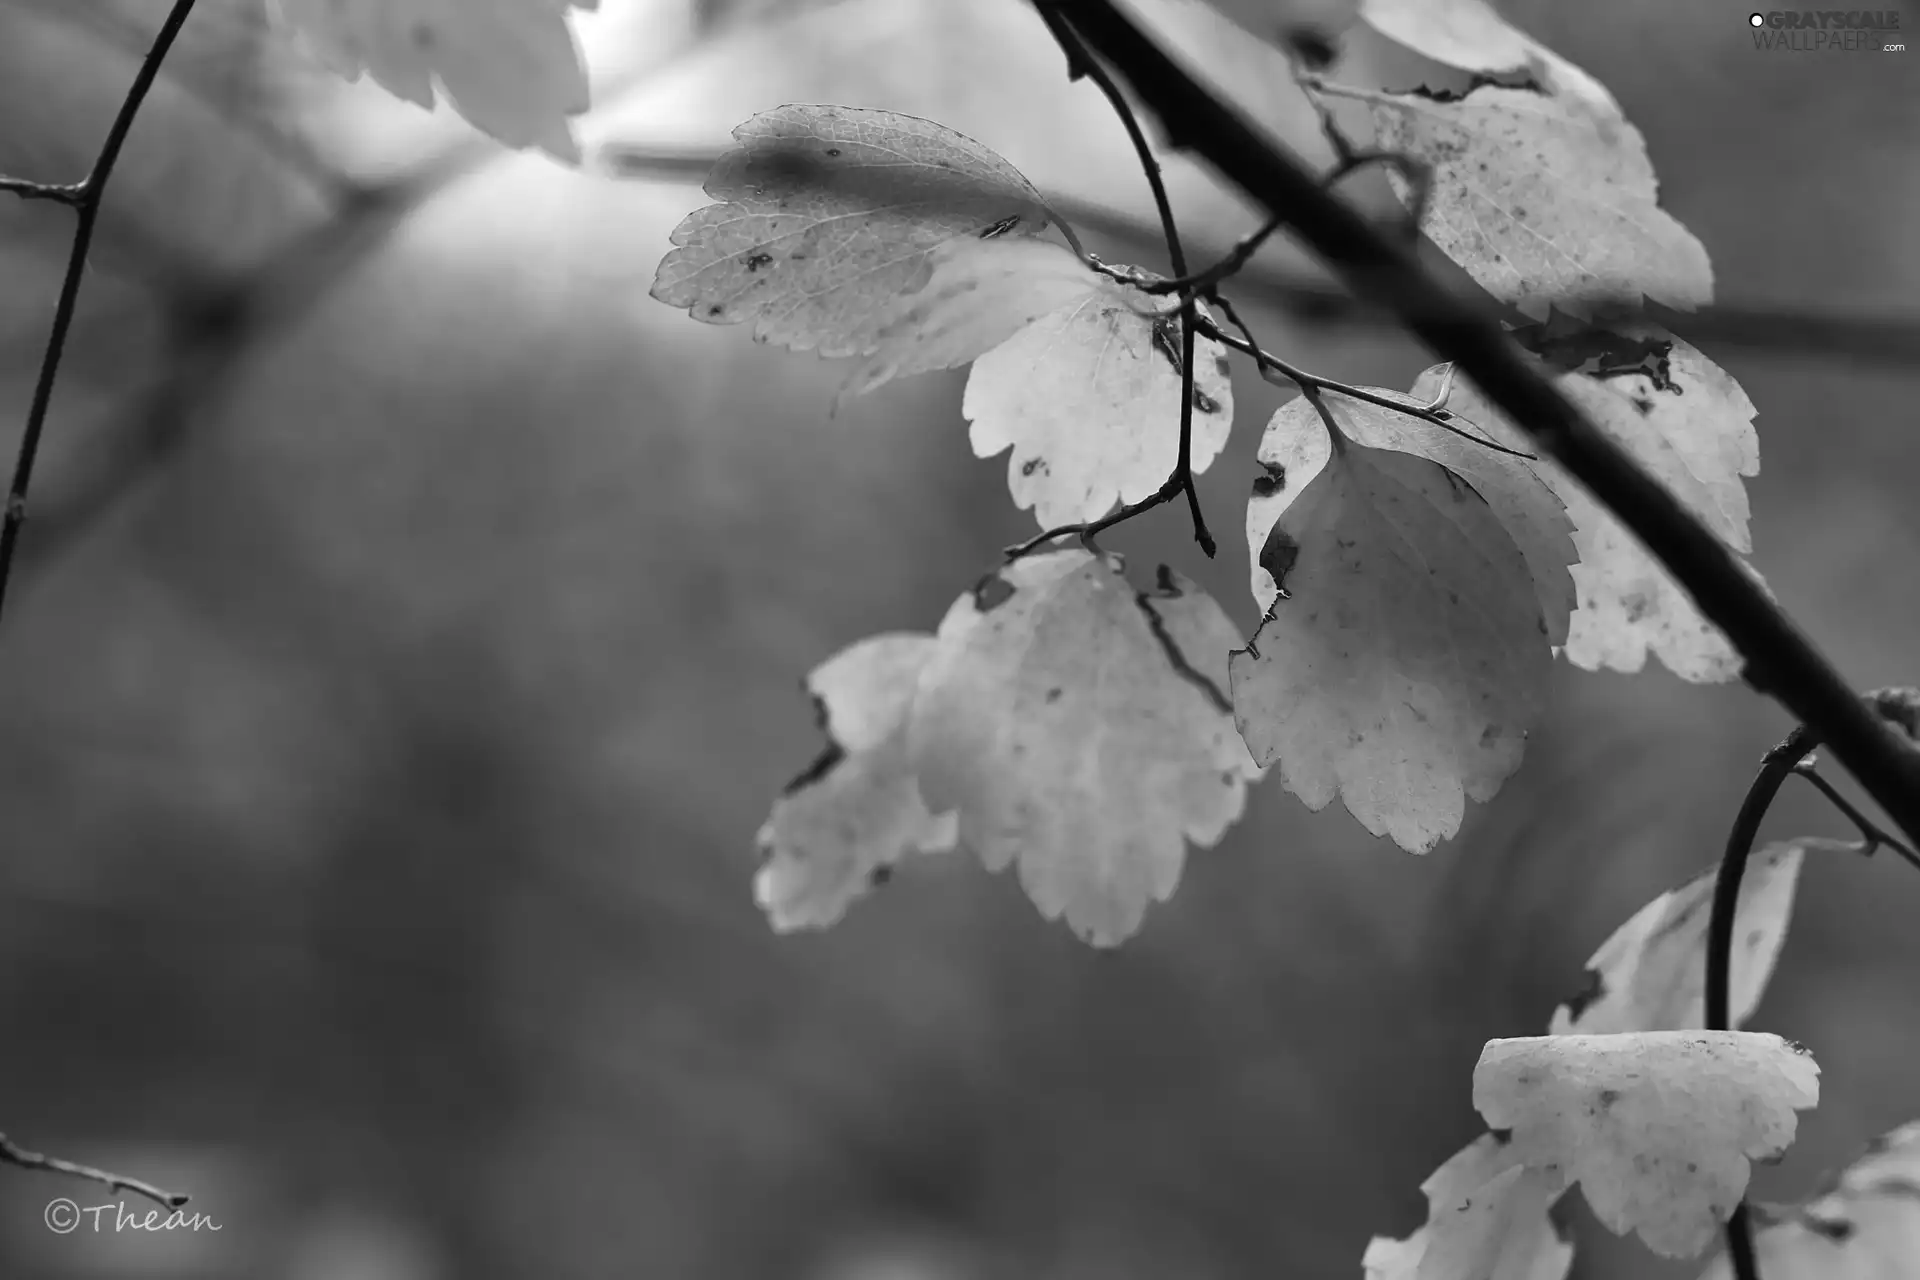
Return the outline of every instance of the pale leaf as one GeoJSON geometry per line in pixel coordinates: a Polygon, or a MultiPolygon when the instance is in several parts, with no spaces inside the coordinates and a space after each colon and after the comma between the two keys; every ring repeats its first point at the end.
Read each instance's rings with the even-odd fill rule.
{"type": "MultiPolygon", "coordinates": [[[[1119,503],[1139,501],[1163,485],[1178,460],[1181,389],[1179,324],[1173,301],[1101,276],[1077,298],[1042,317],[973,363],[963,402],[974,452],[984,459],[1011,447],[1008,487],[1017,506],[1031,507],[1041,528],[1095,519],[1119,503]]],[[[1225,348],[1210,339],[1196,338],[1190,459],[1194,473],[1203,472],[1226,443],[1232,422],[1232,393],[1225,348]]]]}
{"type": "Polygon", "coordinates": [[[1054,241],[1022,236],[999,236],[985,240],[967,236],[938,246],[930,253],[931,275],[923,289],[897,300],[885,318],[873,328],[874,353],[849,379],[840,398],[869,391],[895,378],[966,364],[1009,339],[1037,319],[1096,290],[1102,279],[1070,250],[1054,241]]]}
{"type": "MultiPolygon", "coordinates": [[[[461,115],[476,127],[510,147],[537,146],[562,159],[576,162],[580,155],[567,118],[584,112],[589,104],[588,80],[576,39],[565,18],[568,0],[274,0],[271,7],[283,22],[300,32],[323,63],[350,81],[364,72],[391,94],[431,111],[436,80],[461,115]]],[[[571,8],[595,9],[598,0],[571,0],[571,8]]]]}
{"type": "Polygon", "coordinates": [[[1543,84],[1559,92],[1576,94],[1598,107],[1617,114],[1618,108],[1610,94],[1591,76],[1507,22],[1485,0],[1360,0],[1359,17],[1378,31],[1433,60],[1470,72],[1493,75],[1530,71],[1543,84]]]}
{"type": "MultiPolygon", "coordinates": [[[[1486,501],[1527,561],[1550,643],[1563,645],[1576,594],[1568,567],[1578,556],[1564,503],[1537,476],[1527,460],[1501,450],[1521,447],[1510,440],[1494,440],[1495,449],[1478,441],[1486,438],[1471,424],[1453,423],[1477,439],[1469,439],[1431,421],[1331,392],[1322,400],[1347,438],[1365,446],[1413,454],[1435,461],[1469,482],[1486,501]]],[[[1281,407],[1268,427],[1259,456],[1267,474],[1256,484],[1246,512],[1255,600],[1264,611],[1277,595],[1272,578],[1257,562],[1268,531],[1291,496],[1289,491],[1307,483],[1313,476],[1286,467],[1287,442],[1321,430],[1312,404],[1302,396],[1281,407]]],[[[1379,396],[1412,407],[1428,403],[1390,390],[1365,387],[1379,396]]]]}
{"type": "Polygon", "coordinates": [[[1210,4],[1247,31],[1283,49],[1314,49],[1327,47],[1352,24],[1357,14],[1359,0],[1207,0],[1210,4]]]}
{"type": "MultiPolygon", "coordinates": [[[[1549,1029],[1555,1035],[1696,1029],[1703,1027],[1707,932],[1717,871],[1713,869],[1654,899],[1619,927],[1588,960],[1586,989],[1554,1012],[1549,1029]]],[[[1729,983],[1729,1012],[1734,1029],[1745,1023],[1759,1003],[1787,932],[1804,848],[1821,842],[1807,840],[1772,844],[1750,855],[1738,896],[1729,983]]]]}
{"type": "Polygon", "coordinates": [[[896,633],[862,639],[815,670],[807,681],[830,742],[820,759],[781,795],[757,838],[765,861],[755,878],[755,898],[778,931],[831,925],[902,856],[950,849],[955,842],[954,815],[928,812],[907,761],[906,728],[919,675],[936,644],[932,636],[896,633]]]}
{"type": "Polygon", "coordinates": [[[1362,1259],[1368,1280],[1563,1280],[1572,1263],[1572,1248],[1553,1227],[1547,1212],[1562,1188],[1552,1178],[1522,1166],[1503,1137],[1487,1133],[1454,1155],[1421,1185],[1429,1203],[1428,1221],[1405,1240],[1375,1237],[1362,1259]]]}
{"type": "MultiPolygon", "coordinates": [[[[1751,550],[1744,479],[1760,470],[1753,406],[1737,382],[1690,345],[1654,325],[1622,326],[1620,333],[1588,329],[1575,350],[1564,344],[1548,369],[1559,389],[1735,551],[1751,550]]],[[[1650,650],[1682,678],[1698,682],[1722,682],[1738,675],[1741,661],[1725,637],[1622,524],[1557,464],[1543,456],[1534,468],[1567,505],[1581,561],[1572,568],[1579,606],[1571,619],[1565,656],[1584,669],[1640,670],[1650,650]]],[[[1507,443],[1525,443],[1526,436],[1494,410],[1470,382],[1456,378],[1446,407],[1493,437],[1507,443]]],[[[1411,392],[1416,398],[1439,387],[1438,369],[1424,373],[1411,392]]]]}
{"type": "Polygon", "coordinates": [[[1540,715],[1552,655],[1527,563],[1483,497],[1447,469],[1426,459],[1346,442],[1334,453],[1319,425],[1276,414],[1265,450],[1288,474],[1312,477],[1290,493],[1255,557],[1286,595],[1273,603],[1255,636],[1229,660],[1235,718],[1257,762],[1279,763],[1286,788],[1317,811],[1338,795],[1363,827],[1422,853],[1458,831],[1467,796],[1484,803],[1519,765],[1527,731],[1540,715]]]}
{"type": "MultiPolygon", "coordinates": [[[[1752,1212],[1757,1270],[1764,1280],[1916,1280],[1920,1275],[1920,1123],[1910,1123],[1877,1138],[1862,1158],[1838,1175],[1829,1190],[1798,1206],[1755,1205],[1752,1212]]],[[[1699,1280],[1732,1280],[1733,1272],[1724,1253],[1704,1271],[1699,1280]]]]}
{"type": "Polygon", "coordinates": [[[831,357],[872,354],[896,299],[918,292],[931,278],[933,249],[958,237],[1039,232],[1049,218],[1039,196],[1019,173],[989,149],[939,124],[890,112],[827,106],[786,106],[756,116],[734,130],[739,146],[717,162],[704,188],[718,202],[690,214],[671,235],[676,248],[661,261],[651,295],[711,324],[753,321],[755,339],[831,357]]]}
{"type": "MultiPolygon", "coordinates": [[[[1712,301],[1713,279],[1706,252],[1695,236],[1658,206],[1656,180],[1641,134],[1622,118],[1578,98],[1494,85],[1478,85],[1463,96],[1377,92],[1322,85],[1319,92],[1362,100],[1371,107],[1379,148],[1413,158],[1431,167],[1431,186],[1420,230],[1489,292],[1538,320],[1554,305],[1584,315],[1573,299],[1583,295],[1629,299],[1646,298],[1686,311],[1712,301]]],[[[1397,169],[1388,178],[1404,200],[1411,191],[1397,169]]]]}
{"type": "Polygon", "coordinates": [[[958,838],[995,871],[1017,862],[1020,882],[1044,916],[1063,917],[1080,937],[1097,945],[1115,945],[1138,928],[1148,903],[1168,899],[1178,881],[1187,842],[1210,846],[1241,813],[1247,782],[1259,775],[1236,732],[1221,689],[1235,630],[1219,607],[1195,585],[1163,568],[1155,591],[1137,592],[1116,560],[1070,549],[1020,558],[957,600],[939,629],[939,650],[923,671],[909,736],[914,771],[930,808],[958,810],[958,838]]]}
{"type": "Polygon", "coordinates": [[[1818,1102],[1818,1068],[1804,1049],[1769,1034],[1729,1031],[1665,1031],[1659,1032],[1538,1037],[1489,1041],[1474,1071],[1473,1103],[1492,1129],[1510,1129],[1513,1154],[1528,1166],[1565,1183],[1579,1182],[1597,1218],[1615,1233],[1637,1232],[1650,1248],[1665,1257],[1691,1257],[1706,1249],[1746,1190],[1752,1159],[1771,1160],[1784,1152],[1796,1133],[1797,1112],[1818,1102]]]}

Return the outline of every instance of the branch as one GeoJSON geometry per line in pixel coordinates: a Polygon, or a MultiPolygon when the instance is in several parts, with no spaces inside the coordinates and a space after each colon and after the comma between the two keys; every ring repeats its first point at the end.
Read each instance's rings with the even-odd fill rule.
{"type": "Polygon", "coordinates": [[[90,172],[81,182],[67,188],[5,179],[3,188],[23,197],[52,199],[68,204],[76,210],[76,227],[66,269],[21,441],[0,529],[0,607],[3,603],[18,540],[26,515],[27,494],[62,354],[71,328],[105,189],[139,108],[158,75],[162,63],[193,8],[194,0],[174,0],[107,134],[90,172]]]}
{"type": "Polygon", "coordinates": [[[1175,145],[1191,149],[1275,216],[1282,218],[1360,294],[1398,311],[1415,334],[1444,359],[1453,360],[1484,394],[1628,527],[1668,570],[1743,656],[1748,684],[1779,699],[1800,723],[1810,726],[1908,835],[1920,840],[1920,754],[1897,740],[1788,616],[1765,593],[1731,551],[1524,360],[1489,308],[1458,298],[1423,269],[1411,252],[1328,192],[1304,164],[1219,100],[1165,54],[1109,0],[1033,0],[1039,7],[1065,16],[1088,47],[1106,59],[1160,119],[1175,145]]]}
{"type": "MultiPolygon", "coordinates": [[[[1091,56],[1070,25],[1047,6],[1041,6],[1040,14],[1067,58],[1069,79],[1090,78],[1108,99],[1130,139],[1147,180],[1164,233],[1171,268],[1177,278],[1187,277],[1188,265],[1158,161],[1124,95],[1105,69],[1091,56]]],[[[1178,362],[1182,385],[1176,466],[1160,493],[1184,491],[1188,499],[1195,540],[1209,559],[1216,554],[1216,544],[1205,522],[1191,468],[1191,445],[1194,387],[1196,288],[1180,288],[1181,343],[1178,362]]],[[[1098,523],[1102,527],[1109,527],[1145,508],[1135,504],[1098,523]]],[[[1027,550],[1055,535],[1049,534],[1025,544],[1027,550]]],[[[1147,507],[1166,500],[1158,493],[1147,500],[1147,507]]],[[[1096,530],[1081,527],[1083,542],[1096,530]]]]}
{"type": "Polygon", "coordinates": [[[104,1185],[114,1195],[129,1191],[144,1197],[170,1210],[176,1210],[186,1205],[190,1198],[187,1194],[165,1191],[141,1180],[129,1178],[92,1167],[21,1149],[0,1132],[0,1162],[26,1169],[69,1175],[104,1185]]]}

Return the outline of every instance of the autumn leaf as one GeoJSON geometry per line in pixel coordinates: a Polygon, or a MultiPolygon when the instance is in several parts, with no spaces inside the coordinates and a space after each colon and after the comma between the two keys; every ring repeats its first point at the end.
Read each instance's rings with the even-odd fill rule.
{"type": "MultiPolygon", "coordinates": [[[[1468,482],[1484,498],[1527,562],[1550,643],[1564,644],[1576,594],[1568,566],[1579,556],[1572,540],[1573,527],[1564,505],[1534,472],[1527,459],[1502,450],[1525,451],[1523,442],[1489,440],[1469,423],[1454,431],[1427,419],[1331,392],[1321,399],[1346,438],[1370,448],[1395,450],[1433,460],[1468,482]]],[[[1268,427],[1258,456],[1267,474],[1255,486],[1246,511],[1255,600],[1263,610],[1271,606],[1277,591],[1271,575],[1258,563],[1259,552],[1280,511],[1317,472],[1309,459],[1294,456],[1293,440],[1325,435],[1313,405],[1303,396],[1281,407],[1268,427]]],[[[1385,399],[1414,408],[1429,402],[1383,388],[1361,388],[1385,399]]]]}
{"type": "MultiPolygon", "coordinates": [[[[1695,1029],[1703,1026],[1707,933],[1717,869],[1710,869],[1681,886],[1658,896],[1619,927],[1588,961],[1586,990],[1556,1009],[1548,1029],[1554,1035],[1695,1029]]],[[[1803,840],[1773,844],[1750,855],[1737,902],[1730,979],[1730,1019],[1735,1030],[1749,1018],[1761,999],[1787,931],[1804,849],[1829,842],[1803,840]]]]}
{"type": "Polygon", "coordinates": [[[1529,71],[1543,87],[1582,98],[1595,108],[1617,114],[1618,106],[1605,88],[1585,72],[1507,22],[1484,0],[1360,0],[1359,18],[1383,34],[1433,60],[1472,73],[1502,76],[1529,71]]]}
{"type": "Polygon", "coordinates": [[[840,398],[870,391],[892,379],[970,363],[1056,309],[1079,301],[1100,290],[1104,280],[1070,250],[1056,242],[1025,236],[999,236],[987,240],[966,236],[937,246],[930,252],[930,281],[917,292],[899,298],[872,331],[873,354],[850,378],[840,398]]]}
{"type": "Polygon", "coordinates": [[[511,147],[537,146],[563,160],[577,161],[580,155],[568,120],[589,106],[588,80],[577,43],[565,17],[566,8],[595,9],[595,0],[282,0],[271,0],[270,8],[282,22],[299,32],[322,62],[349,81],[365,72],[392,95],[432,111],[437,81],[460,114],[481,131],[511,147]]]}
{"type": "MultiPolygon", "coordinates": [[[[1920,1273],[1920,1123],[1909,1123],[1878,1138],[1856,1163],[1840,1173],[1827,1191],[1798,1206],[1754,1205],[1751,1212],[1756,1266],[1764,1280],[1911,1280],[1920,1273]]],[[[1699,1280],[1732,1280],[1733,1272],[1724,1253],[1708,1267],[1699,1280]]]]}
{"type": "MultiPolygon", "coordinates": [[[[1754,407],[1737,382],[1690,345],[1652,324],[1583,331],[1574,339],[1549,339],[1538,329],[1521,333],[1553,358],[1546,370],[1562,392],[1736,552],[1750,551],[1749,507],[1743,479],[1759,473],[1754,407]]],[[[1533,467],[1568,507],[1581,560],[1572,569],[1578,601],[1565,648],[1567,659],[1584,668],[1636,672],[1652,651],[1676,674],[1698,683],[1734,679],[1741,663],[1731,644],[1633,535],[1558,464],[1543,456],[1533,467]]],[[[1522,445],[1527,438],[1465,378],[1454,381],[1446,408],[1498,441],[1522,445]]],[[[1411,391],[1416,398],[1438,392],[1442,366],[1425,372],[1411,391]]]]}
{"type": "Polygon", "coordinates": [[[1557,1180],[1525,1167],[1514,1154],[1506,1137],[1489,1132],[1458,1152],[1420,1184],[1429,1206],[1427,1221],[1404,1241],[1379,1236],[1371,1240],[1362,1261],[1367,1280],[1565,1280],[1574,1252],[1551,1223],[1547,1211],[1562,1189],[1557,1180]]]}
{"type": "Polygon", "coordinates": [[[1235,718],[1257,762],[1279,763],[1285,787],[1316,811],[1339,795],[1362,826],[1417,853],[1458,832],[1467,796],[1484,803],[1519,765],[1527,732],[1541,714],[1551,653],[1529,566],[1483,496],[1436,461],[1342,440],[1331,446],[1326,431],[1284,407],[1270,424],[1262,455],[1288,479],[1274,521],[1255,557],[1281,591],[1251,641],[1229,659],[1235,718]]]}
{"type": "MultiPolygon", "coordinates": [[[[1712,301],[1712,271],[1703,245],[1657,204],[1657,182],[1640,133],[1624,119],[1577,97],[1547,94],[1533,89],[1481,85],[1460,96],[1421,93],[1384,93],[1320,83],[1318,93],[1361,100],[1371,108],[1378,148],[1413,158],[1429,167],[1431,179],[1420,229],[1487,291],[1539,320],[1552,308],[1584,315],[1577,297],[1646,298],[1687,311],[1712,301]]],[[[1404,201],[1413,191],[1399,170],[1388,170],[1389,180],[1404,201]]]]}
{"type": "Polygon", "coordinates": [[[1488,1041],[1473,1075],[1473,1104],[1492,1129],[1510,1129],[1514,1156],[1551,1179],[1579,1183],[1597,1218],[1617,1234],[1635,1230],[1654,1252],[1667,1257],[1692,1257],[1708,1246],[1747,1188],[1751,1159],[1775,1159],[1792,1142],[1797,1112],[1818,1102],[1818,1068],[1805,1050],[1772,1035],[1730,1031],[1665,1031],[1661,1032],[1537,1037],[1488,1041]]]}
{"type": "Polygon", "coordinates": [[[755,879],[755,898],[778,931],[825,927],[838,920],[852,900],[864,893],[904,856],[953,848],[955,816],[928,812],[909,766],[905,735],[919,675],[936,644],[931,635],[895,633],[870,637],[847,648],[814,671],[807,682],[830,742],[824,754],[781,795],[757,838],[764,862],[755,879]]]}
{"type": "Polygon", "coordinates": [[[753,321],[755,339],[831,357],[872,354],[896,299],[918,292],[932,278],[934,249],[957,238],[1037,233],[1050,218],[1038,194],[1016,170],[988,148],[941,125],[897,113],[828,106],[786,106],[754,117],[734,131],[740,146],[716,163],[704,190],[719,202],[691,213],[671,235],[675,248],[660,263],[651,295],[711,324],[753,321]]]}
{"type": "Polygon", "coordinates": [[[1242,812],[1246,783],[1260,775],[1236,732],[1223,693],[1226,653],[1237,637],[1226,615],[1199,588],[1163,567],[1154,591],[1135,590],[1117,559],[1070,549],[1018,559],[957,600],[938,630],[939,649],[923,670],[909,733],[912,765],[929,808],[958,811],[958,838],[996,872],[1017,863],[1020,882],[1044,916],[1061,918],[1094,945],[1114,945],[1138,929],[1148,903],[1169,898],[1180,875],[1186,842],[1210,846],[1242,812]]]}
{"type": "MultiPolygon", "coordinates": [[[[1009,488],[1017,506],[1031,507],[1041,528],[1096,519],[1116,504],[1140,500],[1160,487],[1178,462],[1182,381],[1177,307],[1170,300],[1100,275],[1073,300],[1043,316],[974,362],[962,405],[976,456],[990,457],[1010,447],[1009,488]]],[[[1190,459],[1194,473],[1203,472],[1223,447],[1232,427],[1232,391],[1225,349],[1210,339],[1196,338],[1190,459]]]]}

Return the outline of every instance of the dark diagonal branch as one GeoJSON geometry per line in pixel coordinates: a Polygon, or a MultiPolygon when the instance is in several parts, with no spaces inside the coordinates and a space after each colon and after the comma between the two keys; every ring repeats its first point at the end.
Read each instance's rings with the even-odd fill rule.
{"type": "Polygon", "coordinates": [[[193,8],[194,0],[176,0],[159,29],[111,125],[89,173],[80,183],[67,187],[42,185],[15,179],[0,179],[0,188],[30,198],[50,198],[75,208],[76,224],[67,266],[50,326],[48,341],[34,389],[0,528],[0,606],[4,605],[5,592],[27,506],[27,495],[61,359],[74,318],[89,251],[107,184],[139,109],[157,77],[161,65],[193,8]]]}
{"type": "Polygon", "coordinates": [[[1811,727],[1909,837],[1920,838],[1920,754],[1894,736],[1721,541],[1527,363],[1488,307],[1459,298],[1423,269],[1410,249],[1328,192],[1305,164],[1216,97],[1169,57],[1110,0],[1033,0],[1040,9],[1065,18],[1092,53],[1105,60],[1158,117],[1174,145],[1192,150],[1296,233],[1360,295],[1395,309],[1418,337],[1475,383],[1479,390],[1624,523],[1661,562],[1742,654],[1748,683],[1782,702],[1797,720],[1811,727]]]}

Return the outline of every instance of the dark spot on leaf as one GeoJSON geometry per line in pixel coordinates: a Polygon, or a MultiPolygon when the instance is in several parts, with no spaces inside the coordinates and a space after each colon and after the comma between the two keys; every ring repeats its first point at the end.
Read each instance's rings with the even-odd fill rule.
{"type": "Polygon", "coordinates": [[[1038,469],[1043,466],[1043,460],[1037,457],[1028,460],[1021,466],[1021,474],[1024,476],[1030,476],[1038,469]]]}
{"type": "Polygon", "coordinates": [[[1257,563],[1272,577],[1283,598],[1291,598],[1286,583],[1287,578],[1297,561],[1300,549],[1299,544],[1280,525],[1276,525],[1269,535],[1258,557],[1257,563]]]}
{"type": "Polygon", "coordinates": [[[1489,1134],[1499,1146],[1506,1146],[1511,1142],[1513,1131],[1509,1129],[1491,1129],[1489,1134]]]}
{"type": "Polygon", "coordinates": [[[1814,1232],[1833,1242],[1843,1242],[1851,1238],[1855,1230],[1854,1223],[1844,1219],[1823,1220],[1806,1213],[1801,1219],[1804,1225],[1814,1232]]]}
{"type": "Polygon", "coordinates": [[[839,158],[843,152],[838,148],[827,148],[825,154],[831,158],[839,158]]]}
{"type": "Polygon", "coordinates": [[[1045,695],[1045,702],[1050,705],[1058,701],[1063,695],[1063,689],[1056,686],[1048,690],[1045,695]]]}
{"type": "Polygon", "coordinates": [[[1597,1097],[1598,1104],[1603,1108],[1610,1108],[1618,1102],[1621,1096],[1618,1091],[1611,1089],[1602,1089],[1597,1097]]]}
{"type": "Polygon", "coordinates": [[[1585,970],[1583,987],[1565,1001],[1570,1017],[1577,1020],[1587,1008],[1607,994],[1603,976],[1599,971],[1590,968],[1585,970]]]}
{"type": "Polygon", "coordinates": [[[1227,358],[1223,355],[1215,356],[1215,364],[1217,373],[1222,377],[1229,377],[1231,370],[1230,364],[1227,358]]]}
{"type": "Polygon", "coordinates": [[[1194,407],[1197,412],[1210,415],[1220,413],[1222,405],[1196,386],[1194,392],[1194,407]]]}
{"type": "Polygon", "coordinates": [[[764,252],[756,252],[746,259],[745,266],[749,273],[753,273],[764,267],[772,264],[773,260],[771,255],[764,252]]]}
{"type": "Polygon", "coordinates": [[[1333,42],[1324,32],[1305,27],[1292,29],[1286,35],[1286,44],[1308,70],[1323,70],[1332,64],[1336,56],[1336,50],[1333,42]]]}
{"type": "Polygon", "coordinates": [[[722,315],[725,310],[724,304],[716,303],[709,306],[706,313],[710,317],[714,317],[722,315]]]}
{"type": "Polygon", "coordinates": [[[1651,415],[1654,405],[1650,398],[1643,396],[1634,396],[1632,402],[1637,411],[1643,416],[1651,415]]]}
{"type": "Polygon", "coordinates": [[[1179,598],[1184,594],[1174,576],[1174,572],[1169,565],[1162,563],[1157,567],[1155,583],[1155,595],[1165,598],[1179,598]]]}
{"type": "Polygon", "coordinates": [[[1253,496],[1262,497],[1271,496],[1284,490],[1286,482],[1286,471],[1283,464],[1276,462],[1262,461],[1261,465],[1265,474],[1255,478],[1252,487],[1253,496]]]}
{"type": "Polygon", "coordinates": [[[988,573],[975,584],[972,593],[976,608],[983,613],[990,612],[1015,594],[1015,588],[996,573],[988,573]]]}
{"type": "Polygon", "coordinates": [[[830,741],[817,758],[783,788],[782,795],[791,795],[819,781],[847,757],[844,749],[836,742],[830,741]]]}
{"type": "Polygon", "coordinates": [[[886,865],[874,866],[868,877],[869,888],[876,889],[883,887],[890,882],[893,874],[893,867],[886,865]]]}
{"type": "Polygon", "coordinates": [[[1005,234],[1019,225],[1022,218],[1018,215],[1012,215],[998,220],[981,231],[978,238],[985,240],[992,239],[1005,234]]]}

